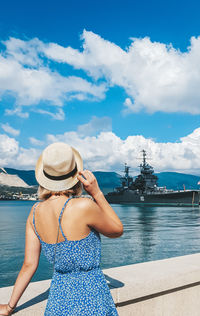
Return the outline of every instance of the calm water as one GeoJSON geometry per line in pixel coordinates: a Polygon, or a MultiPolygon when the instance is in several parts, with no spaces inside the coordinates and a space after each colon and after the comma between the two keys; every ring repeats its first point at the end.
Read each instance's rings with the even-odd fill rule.
{"type": "MultiPolygon", "coordinates": [[[[166,258],[200,252],[200,211],[199,207],[180,207],[148,206],[144,207],[142,206],[112,205],[124,225],[124,233],[122,237],[116,239],[112,239],[102,236],[102,256],[101,267],[106,268],[166,258]]],[[[26,219],[31,208],[34,202],[30,201],[0,201],[0,287],[11,285],[14,283],[23,262],[24,252],[24,236],[26,219]]],[[[48,263],[42,254],[39,267],[33,279],[34,281],[51,278],[52,272],[52,268],[48,263]]]]}

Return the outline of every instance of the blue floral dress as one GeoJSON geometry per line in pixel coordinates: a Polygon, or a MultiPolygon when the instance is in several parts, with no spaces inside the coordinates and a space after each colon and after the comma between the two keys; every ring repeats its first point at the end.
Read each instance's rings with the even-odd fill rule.
{"type": "Polygon", "coordinates": [[[63,232],[61,225],[61,218],[66,205],[70,198],[65,203],[61,211],[59,218],[59,226],[65,240],[56,244],[50,244],[42,241],[37,231],[35,224],[35,212],[37,204],[35,205],[33,213],[33,223],[37,237],[39,238],[43,251],[49,262],[54,263],[54,271],[51,283],[50,290],[45,312],[44,316],[64,316],[68,315],[72,316],[114,316],[118,315],[115,305],[102,270],[100,269],[101,247],[101,242],[99,233],[96,230],[92,229],[88,236],[80,240],[72,241],[67,239],[63,232]]]}

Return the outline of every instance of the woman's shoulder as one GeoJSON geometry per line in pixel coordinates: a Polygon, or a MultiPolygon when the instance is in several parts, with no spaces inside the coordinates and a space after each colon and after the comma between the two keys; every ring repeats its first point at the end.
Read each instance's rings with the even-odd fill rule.
{"type": "Polygon", "coordinates": [[[96,204],[93,199],[90,195],[83,195],[79,196],[74,196],[72,199],[72,204],[75,205],[80,205],[78,206],[82,207],[88,206],[96,204]]]}
{"type": "Polygon", "coordinates": [[[96,203],[92,197],[88,195],[81,195],[83,196],[75,197],[72,200],[71,206],[73,207],[77,207],[80,210],[87,212],[94,211],[95,208],[99,208],[98,207],[96,203]]]}
{"type": "Polygon", "coordinates": [[[63,219],[64,222],[69,220],[69,218],[73,218],[76,220],[83,222],[87,221],[87,219],[91,216],[92,212],[94,215],[96,207],[98,207],[97,205],[91,197],[85,196],[80,196],[78,197],[73,197],[69,202],[68,207],[67,205],[68,211],[66,212],[64,212],[63,219]]]}

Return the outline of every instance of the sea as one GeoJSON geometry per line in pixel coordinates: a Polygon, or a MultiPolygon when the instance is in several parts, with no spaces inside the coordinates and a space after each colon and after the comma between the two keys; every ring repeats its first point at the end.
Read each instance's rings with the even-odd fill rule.
{"type": "MultiPolygon", "coordinates": [[[[197,206],[189,207],[177,206],[149,206],[121,205],[113,204],[112,206],[124,225],[124,234],[119,238],[107,238],[101,234],[102,246],[102,250],[101,267],[102,269],[150,261],[197,253],[200,252],[200,208],[197,206]]],[[[25,236],[25,227],[27,218],[34,201],[0,201],[0,287],[13,285],[20,270],[24,258],[25,236]]],[[[42,253],[39,266],[32,280],[37,281],[51,278],[52,274],[52,267],[47,261],[42,253]]]]}

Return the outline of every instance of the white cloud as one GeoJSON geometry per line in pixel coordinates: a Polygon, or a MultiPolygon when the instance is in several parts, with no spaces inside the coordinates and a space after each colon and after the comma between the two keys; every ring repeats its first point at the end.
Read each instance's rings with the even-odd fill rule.
{"type": "Polygon", "coordinates": [[[34,169],[35,167],[36,162],[39,157],[42,151],[35,148],[28,148],[28,149],[20,147],[18,155],[16,156],[15,167],[21,169],[34,169]]]}
{"type": "Polygon", "coordinates": [[[74,98],[81,93],[85,100],[91,97],[99,99],[104,98],[104,85],[97,86],[81,78],[73,76],[67,77],[62,77],[59,73],[50,71],[50,69],[43,67],[36,69],[24,67],[14,60],[10,58],[5,58],[0,55],[0,95],[6,92],[12,93],[16,98],[17,105],[21,106],[24,105],[35,105],[44,100],[49,102],[54,105],[63,105],[64,101],[73,96],[74,98]]]}
{"type": "Polygon", "coordinates": [[[35,112],[43,114],[48,115],[52,118],[56,120],[63,120],[65,119],[65,115],[64,111],[60,108],[59,107],[56,113],[54,113],[46,110],[40,109],[36,109],[35,112]]]}
{"type": "Polygon", "coordinates": [[[8,124],[10,123],[5,123],[7,124],[1,124],[2,129],[6,132],[14,136],[18,136],[20,134],[20,130],[15,129],[8,124]]]}
{"type": "Polygon", "coordinates": [[[150,163],[155,167],[155,172],[166,171],[173,171],[189,173],[200,174],[200,147],[196,145],[200,143],[200,127],[194,131],[194,132],[187,136],[180,139],[180,142],[174,143],[158,143],[154,140],[145,138],[142,135],[130,136],[123,140],[112,132],[103,132],[95,137],[93,136],[82,137],[76,132],[67,132],[62,135],[47,135],[47,143],[50,143],[58,141],[63,141],[78,149],[83,157],[87,168],[94,170],[121,171],[125,162],[131,166],[133,172],[137,174],[138,172],[138,158],[141,157],[141,150],[145,149],[148,153],[148,157],[151,157],[150,163]]]}
{"type": "Polygon", "coordinates": [[[97,84],[77,76],[63,76],[56,71],[51,70],[50,66],[45,60],[43,52],[44,43],[40,41],[36,38],[28,41],[24,41],[16,38],[11,38],[4,42],[5,50],[0,53],[0,97],[6,94],[10,94],[15,97],[16,101],[15,108],[13,109],[6,110],[6,114],[9,115],[15,114],[22,117],[26,117],[28,116],[27,112],[23,113],[22,108],[24,106],[35,106],[41,102],[44,101],[55,106],[61,106],[68,100],[74,99],[83,100],[99,100],[104,99],[106,88],[104,83],[97,84]]]}
{"type": "Polygon", "coordinates": [[[23,65],[38,67],[39,66],[43,63],[41,57],[40,59],[41,51],[43,46],[43,42],[36,38],[26,41],[19,39],[11,37],[10,36],[9,40],[1,42],[6,46],[6,55],[13,57],[13,59],[23,65]]]}
{"type": "Polygon", "coordinates": [[[102,100],[108,88],[112,86],[122,87],[126,92],[127,96],[124,102],[124,113],[133,112],[144,110],[151,113],[158,111],[167,112],[185,112],[193,114],[200,114],[200,37],[192,37],[190,46],[187,51],[183,53],[169,45],[158,42],[153,42],[148,38],[133,38],[128,48],[124,50],[117,45],[100,37],[92,32],[84,31],[82,35],[83,49],[79,50],[61,46],[55,43],[45,43],[36,38],[26,41],[14,38],[4,41],[5,49],[0,55],[0,96],[8,92],[16,98],[16,108],[6,111],[7,115],[15,111],[18,116],[28,116],[20,108],[25,105],[38,105],[42,100],[55,106],[61,106],[68,100],[76,99],[81,101],[86,99],[93,100],[102,100]],[[87,80],[77,76],[64,76],[51,69],[47,59],[57,62],[69,64],[75,68],[84,70],[91,79],[87,80]]]}
{"type": "Polygon", "coordinates": [[[123,112],[125,114],[127,114],[133,112],[134,112],[134,104],[130,98],[126,98],[124,102],[125,109],[124,107],[123,112]]]}
{"type": "Polygon", "coordinates": [[[29,117],[29,113],[27,112],[23,112],[22,108],[20,107],[16,107],[13,109],[6,109],[5,111],[5,115],[10,115],[8,116],[14,115],[18,116],[22,118],[27,118],[29,117]]]}
{"type": "Polygon", "coordinates": [[[30,137],[29,140],[32,145],[36,146],[40,146],[44,145],[44,142],[33,137],[30,137]]]}
{"type": "Polygon", "coordinates": [[[155,172],[168,171],[173,171],[194,174],[200,174],[200,147],[198,146],[200,142],[200,127],[188,135],[181,138],[179,142],[175,143],[158,143],[152,139],[148,139],[140,135],[132,135],[123,140],[112,132],[102,132],[96,136],[80,136],[78,132],[67,132],[63,134],[54,135],[48,134],[43,144],[37,140],[31,140],[33,147],[28,149],[19,146],[19,144],[15,139],[5,135],[0,135],[0,167],[11,167],[18,168],[33,169],[38,158],[41,153],[42,149],[33,148],[39,145],[43,146],[58,141],[66,142],[77,149],[81,154],[84,160],[85,167],[94,170],[115,171],[119,172],[123,170],[123,166],[125,162],[130,166],[132,174],[138,174],[138,160],[142,155],[140,150],[146,149],[148,156],[152,159],[148,162],[154,166],[155,172]]]}
{"type": "Polygon", "coordinates": [[[187,51],[183,53],[169,45],[158,42],[153,42],[148,38],[133,38],[130,46],[125,51],[113,43],[105,40],[92,32],[84,31],[82,36],[83,42],[83,52],[69,47],[65,48],[55,43],[51,43],[45,46],[44,51],[48,58],[53,59],[58,62],[66,63],[71,65],[75,68],[82,69],[86,71],[88,75],[97,80],[101,78],[105,79],[110,86],[116,85],[125,89],[128,97],[125,101],[126,110],[136,112],[143,109],[152,113],[157,111],[170,112],[185,112],[193,114],[200,114],[200,37],[192,37],[190,46],[187,51]]]}
{"type": "Polygon", "coordinates": [[[18,143],[15,139],[8,136],[4,134],[0,134],[0,166],[2,167],[7,166],[10,164],[12,165],[13,162],[18,153],[19,148],[19,144],[18,143]]]}
{"type": "Polygon", "coordinates": [[[79,135],[84,136],[93,136],[99,134],[99,132],[107,131],[111,131],[112,129],[112,125],[111,118],[104,116],[106,117],[99,117],[93,116],[89,123],[83,124],[78,126],[77,131],[79,135]]]}
{"type": "Polygon", "coordinates": [[[10,137],[4,134],[0,134],[0,167],[10,167],[22,169],[33,169],[35,166],[36,161],[38,158],[40,154],[40,150],[33,148],[25,149],[27,148],[20,147],[19,143],[13,138],[10,137]]]}

